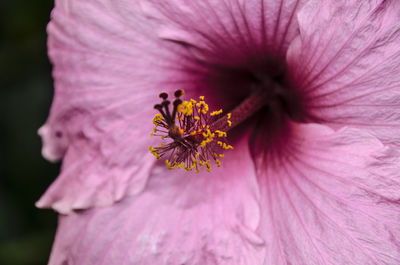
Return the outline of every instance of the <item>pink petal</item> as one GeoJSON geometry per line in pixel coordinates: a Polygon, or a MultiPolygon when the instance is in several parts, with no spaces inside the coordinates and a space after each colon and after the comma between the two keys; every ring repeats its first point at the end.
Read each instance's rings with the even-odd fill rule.
{"type": "Polygon", "coordinates": [[[143,8],[148,15],[160,21],[161,28],[158,32],[160,37],[174,41],[193,45],[201,51],[208,51],[216,57],[223,57],[216,52],[227,52],[234,53],[262,51],[268,50],[273,56],[284,56],[290,42],[298,33],[298,28],[295,18],[296,13],[306,1],[302,0],[254,0],[246,1],[230,0],[226,1],[214,0],[195,1],[175,0],[171,1],[153,0],[142,0],[143,8]]]}
{"type": "Polygon", "coordinates": [[[273,77],[281,75],[284,70],[284,60],[289,43],[298,35],[298,28],[295,17],[296,12],[303,6],[305,0],[258,0],[242,1],[234,0],[222,1],[216,0],[194,1],[175,0],[171,1],[150,0],[142,2],[143,9],[148,16],[159,22],[157,33],[160,38],[171,44],[170,48],[180,55],[181,60],[177,61],[176,67],[186,74],[186,80],[185,87],[191,87],[195,90],[210,96],[211,104],[227,109],[231,108],[248,94],[255,79],[265,75],[273,77]]]}
{"type": "Polygon", "coordinates": [[[325,1],[311,0],[298,15],[300,31],[300,36],[290,47],[287,60],[290,74],[293,78],[294,85],[305,95],[310,113],[318,119],[336,128],[347,125],[370,129],[382,142],[394,146],[400,146],[400,136],[398,132],[400,128],[400,30],[400,6],[398,1],[353,0],[349,1],[325,1]]]}
{"type": "Polygon", "coordinates": [[[294,18],[297,11],[303,4],[304,0],[266,1],[180,1],[161,1],[145,0],[141,1],[107,0],[57,0],[48,29],[49,56],[54,66],[55,92],[52,108],[47,123],[38,131],[43,139],[43,155],[52,162],[63,158],[62,173],[37,203],[38,207],[51,207],[63,213],[98,205],[108,205],[142,189],[146,182],[152,163],[147,148],[153,141],[149,136],[152,128],[153,106],[159,92],[166,90],[185,89],[188,95],[204,95],[211,99],[210,106],[228,109],[248,92],[248,85],[233,78],[241,68],[255,65],[263,71],[268,71],[263,63],[257,66],[258,61],[266,62],[271,71],[277,70],[274,60],[283,59],[290,41],[297,35],[297,25],[294,18]]]}
{"type": "Polygon", "coordinates": [[[360,130],[347,128],[334,132],[321,125],[306,125],[292,124],[296,140],[292,153],[282,158],[279,164],[271,164],[258,174],[261,191],[261,223],[258,233],[266,240],[267,250],[267,258],[264,264],[333,264],[337,265],[400,264],[400,153],[396,150],[384,146],[373,136],[360,130]]]}
{"type": "Polygon", "coordinates": [[[147,149],[151,141],[149,135],[152,129],[153,106],[161,87],[160,80],[166,76],[160,71],[151,71],[159,64],[152,53],[143,53],[144,45],[148,51],[157,50],[158,43],[145,34],[146,30],[151,32],[152,22],[144,23],[137,5],[134,1],[127,7],[122,6],[122,2],[78,1],[56,1],[56,6],[52,13],[52,19],[48,27],[49,38],[48,42],[50,58],[54,66],[53,75],[55,79],[55,93],[52,108],[47,123],[38,131],[43,139],[43,155],[50,160],[55,161],[64,157],[61,174],[39,201],[37,207],[51,207],[65,214],[72,209],[81,209],[96,205],[108,205],[128,194],[132,194],[141,190],[145,183],[153,160],[147,149]]]}
{"type": "Polygon", "coordinates": [[[235,144],[242,152],[226,153],[226,164],[210,173],[195,174],[176,170],[166,172],[163,166],[155,169],[145,190],[140,194],[126,198],[110,207],[89,209],[78,213],[72,213],[65,216],[61,215],[55,243],[49,265],[82,264],[88,265],[115,264],[121,265],[168,264],[213,264],[242,265],[261,264],[264,252],[263,240],[254,233],[259,224],[258,192],[254,170],[248,151],[247,143],[248,137],[243,137],[240,143],[235,144]]]}

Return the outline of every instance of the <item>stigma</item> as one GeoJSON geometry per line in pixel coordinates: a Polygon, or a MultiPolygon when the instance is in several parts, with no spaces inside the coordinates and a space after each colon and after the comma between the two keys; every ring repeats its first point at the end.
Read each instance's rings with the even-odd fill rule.
{"type": "Polygon", "coordinates": [[[180,168],[189,171],[195,170],[198,173],[202,167],[209,173],[213,164],[220,168],[224,155],[224,151],[233,149],[233,146],[229,145],[227,141],[227,128],[231,127],[232,123],[231,118],[231,113],[224,114],[222,109],[215,111],[210,111],[208,105],[205,101],[204,96],[200,96],[198,100],[191,99],[187,101],[180,98],[184,95],[183,90],[177,90],[174,94],[175,98],[172,103],[172,112],[170,108],[171,103],[168,99],[168,95],[165,91],[158,96],[163,100],[160,104],[157,104],[153,107],[160,112],[155,115],[153,121],[154,127],[151,137],[160,137],[161,144],[154,147],[149,145],[149,150],[157,159],[166,158],[165,162],[169,170],[180,168]]]}

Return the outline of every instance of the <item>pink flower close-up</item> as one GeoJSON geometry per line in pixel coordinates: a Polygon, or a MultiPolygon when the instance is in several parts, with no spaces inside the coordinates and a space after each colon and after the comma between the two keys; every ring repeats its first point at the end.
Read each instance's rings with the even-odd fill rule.
{"type": "Polygon", "coordinates": [[[297,265],[400,264],[400,2],[393,0],[219,0],[56,0],[48,28],[48,53],[53,66],[55,93],[48,121],[38,130],[43,142],[42,155],[50,161],[62,160],[61,173],[35,205],[41,208],[51,208],[59,213],[59,225],[48,265],[275,265],[288,264],[297,265]],[[182,100],[204,98],[211,111],[223,110],[213,119],[195,117],[211,131],[196,134],[195,119],[182,127],[182,100]],[[166,129],[167,146],[154,148],[161,142],[159,138],[150,136],[156,124],[166,129]],[[214,146],[223,145],[217,161],[214,146]],[[199,161],[207,166],[195,171],[199,161]],[[172,165],[168,160],[174,153],[176,157],[172,165]],[[176,98],[170,109],[164,109],[172,100],[176,98]],[[162,150],[169,150],[172,154],[160,155],[162,150]],[[221,124],[220,120],[229,120],[229,126],[221,124]],[[182,161],[186,163],[186,170],[179,168],[182,161]],[[218,136],[226,141],[216,144],[218,136]]]}

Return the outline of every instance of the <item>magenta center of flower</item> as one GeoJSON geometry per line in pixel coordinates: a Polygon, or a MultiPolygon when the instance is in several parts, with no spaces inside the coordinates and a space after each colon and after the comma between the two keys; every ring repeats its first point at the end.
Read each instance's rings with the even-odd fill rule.
{"type": "MultiPolygon", "coordinates": [[[[239,125],[266,107],[284,108],[286,102],[281,98],[285,91],[279,84],[269,79],[264,79],[261,86],[254,86],[253,90],[249,96],[228,113],[221,109],[216,111],[209,112],[209,105],[204,101],[204,96],[200,96],[198,102],[192,98],[190,101],[183,101],[180,97],[184,94],[182,90],[177,90],[171,111],[167,93],[163,92],[159,96],[162,100],[161,104],[157,104],[153,107],[161,112],[155,116],[153,122],[155,127],[151,136],[160,136],[162,141],[167,140],[171,140],[156,147],[150,146],[149,149],[154,156],[158,159],[167,155],[166,163],[169,169],[182,168],[190,171],[194,169],[199,172],[201,166],[205,166],[208,172],[211,168],[210,161],[214,161],[218,168],[221,164],[220,160],[224,157],[223,151],[233,149],[233,146],[227,143],[227,132],[239,125]],[[275,106],[277,102],[283,104],[275,106]]],[[[281,111],[278,108],[274,111],[281,111]]]]}
{"type": "MultiPolygon", "coordinates": [[[[188,90],[191,95],[205,96],[211,109],[223,109],[222,117],[195,117],[187,118],[189,122],[185,122],[176,127],[188,132],[180,126],[195,126],[200,120],[202,125],[208,126],[212,135],[214,129],[230,134],[226,141],[234,147],[236,139],[246,130],[252,130],[250,144],[252,155],[272,153],[277,150],[291,149],[291,134],[290,121],[301,122],[316,121],[307,115],[307,99],[292,83],[286,72],[286,65],[284,56],[269,49],[260,47],[251,48],[246,46],[234,47],[233,43],[226,46],[216,47],[210,52],[201,49],[194,43],[186,43],[183,47],[179,41],[170,45],[178,45],[182,48],[177,65],[182,65],[179,69],[180,77],[172,83],[188,90]],[[230,127],[223,116],[231,113],[230,127]]],[[[166,150],[174,155],[168,157],[167,162],[168,167],[174,167],[185,161],[184,167],[188,167],[187,163],[191,164],[190,168],[197,168],[195,164],[197,160],[196,156],[198,149],[194,148],[190,152],[176,151],[180,141],[179,130],[175,129],[161,113],[160,117],[164,117],[166,126],[170,126],[165,132],[169,137],[173,136],[174,145],[168,144],[156,150],[152,150],[153,154],[166,150]]],[[[201,160],[205,162],[212,161],[216,154],[222,154],[213,148],[216,141],[209,139],[210,143],[206,146],[207,150],[201,160]]],[[[169,104],[166,99],[159,105],[158,110],[169,104]]],[[[200,144],[205,136],[198,135],[200,144]]],[[[183,136],[184,139],[190,140],[194,136],[183,136]]],[[[177,111],[172,109],[172,118],[177,111]]],[[[163,109],[167,116],[169,110],[163,109]]],[[[166,152],[162,154],[166,156],[166,152]]]]}
{"type": "Polygon", "coordinates": [[[272,58],[264,54],[257,55],[249,53],[246,58],[232,59],[233,53],[225,62],[215,63],[208,63],[206,67],[207,70],[195,75],[191,74],[195,79],[195,83],[199,88],[197,93],[203,93],[212,99],[211,106],[223,106],[224,110],[232,112],[255,94],[260,98],[261,103],[242,112],[246,118],[241,120],[242,126],[235,126],[230,132],[230,140],[240,137],[242,132],[249,129],[252,131],[250,142],[251,150],[253,155],[265,154],[274,152],[278,149],[291,149],[292,132],[290,127],[291,121],[298,122],[318,121],[308,115],[307,107],[308,103],[306,95],[299,91],[286,72],[285,58],[272,58]]]}

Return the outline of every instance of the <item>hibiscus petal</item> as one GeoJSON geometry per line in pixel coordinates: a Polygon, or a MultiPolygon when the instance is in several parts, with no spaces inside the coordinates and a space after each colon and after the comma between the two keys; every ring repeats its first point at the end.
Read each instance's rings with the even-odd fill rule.
{"type": "Polygon", "coordinates": [[[281,76],[284,69],[284,60],[288,45],[298,35],[298,28],[295,17],[296,12],[303,6],[305,0],[252,0],[248,1],[232,0],[223,1],[215,0],[195,1],[173,0],[175,1],[142,0],[143,9],[148,16],[160,23],[157,33],[162,39],[171,43],[171,49],[175,49],[182,59],[176,64],[187,76],[188,81],[185,85],[199,90],[207,95],[212,95],[209,105],[221,105],[226,109],[231,108],[247,95],[254,84],[254,80],[262,79],[266,75],[273,77],[281,76]]]}
{"type": "Polygon", "coordinates": [[[313,0],[308,3],[298,15],[300,31],[300,36],[290,47],[287,58],[289,73],[292,77],[294,86],[305,95],[308,109],[312,115],[336,128],[345,125],[356,126],[360,128],[367,128],[386,144],[394,146],[400,146],[400,136],[398,132],[400,128],[400,45],[400,6],[398,1],[353,0],[349,1],[323,1],[313,0]]]}
{"type": "Polygon", "coordinates": [[[226,153],[225,162],[220,168],[215,169],[210,173],[206,172],[198,174],[176,170],[166,172],[164,165],[155,169],[145,190],[140,194],[126,198],[110,207],[94,208],[65,216],[61,215],[57,234],[49,265],[83,264],[87,265],[114,264],[122,265],[145,264],[181,264],[192,265],[223,264],[236,265],[261,264],[265,251],[262,239],[258,237],[255,231],[259,224],[258,192],[254,168],[248,151],[247,136],[235,145],[242,151],[226,153]]]}
{"type": "Polygon", "coordinates": [[[232,0],[225,1],[215,0],[193,1],[176,0],[172,1],[152,0],[142,0],[142,5],[149,16],[159,20],[162,27],[159,33],[161,37],[177,42],[190,44],[203,50],[208,50],[214,57],[226,59],[219,53],[228,50],[232,55],[236,52],[267,50],[278,57],[284,55],[290,42],[297,34],[297,24],[295,20],[295,14],[306,1],[300,0],[252,0],[248,1],[232,0]]]}
{"type": "Polygon", "coordinates": [[[237,86],[241,98],[248,93],[241,85],[230,86],[237,81],[225,82],[226,77],[230,80],[235,73],[221,76],[212,84],[203,81],[210,76],[209,64],[224,62],[223,68],[241,67],[248,62],[250,57],[261,57],[255,51],[272,52],[279,57],[284,56],[289,43],[295,36],[297,28],[293,15],[303,4],[303,0],[259,1],[160,1],[90,0],[86,1],[70,0],[57,0],[48,29],[49,56],[54,66],[55,92],[52,108],[47,123],[38,131],[43,140],[43,155],[52,162],[63,158],[62,173],[37,203],[38,207],[50,207],[64,213],[97,205],[108,205],[130,194],[134,194],[143,188],[151,166],[147,148],[152,142],[150,136],[155,96],[163,90],[185,89],[188,95],[217,95],[216,88],[223,90],[222,95],[211,98],[210,106],[227,108],[237,101],[230,101],[237,86]],[[238,59],[241,64],[236,66],[238,59]]]}
{"type": "Polygon", "coordinates": [[[49,56],[54,66],[55,92],[51,113],[46,123],[39,131],[43,141],[43,156],[54,162],[64,157],[61,174],[37,203],[37,207],[52,207],[63,214],[75,209],[81,209],[96,205],[107,205],[119,200],[125,195],[140,191],[143,187],[154,159],[148,152],[148,147],[154,139],[149,136],[153,126],[151,122],[155,113],[153,106],[157,100],[157,96],[161,91],[175,88],[165,89],[165,80],[170,80],[169,76],[173,71],[162,71],[169,60],[165,59],[171,52],[161,48],[153,29],[154,23],[145,19],[136,1],[127,4],[123,1],[92,1],[58,0],[48,27],[48,38],[49,56]]]}
{"type": "Polygon", "coordinates": [[[292,153],[283,158],[280,164],[267,166],[259,172],[261,207],[262,214],[259,231],[261,237],[265,239],[268,246],[266,264],[334,264],[338,265],[361,264],[400,264],[400,152],[385,146],[375,137],[358,129],[344,128],[336,133],[320,125],[304,125],[294,124],[292,129],[296,138],[292,153]]]}

